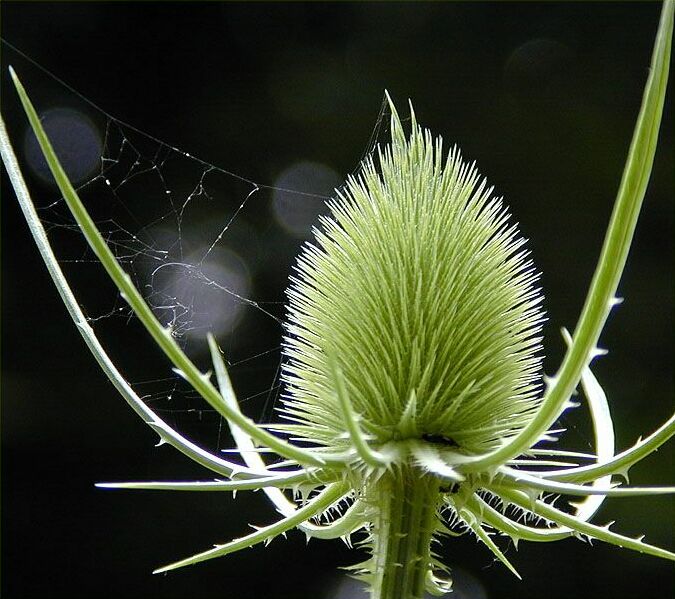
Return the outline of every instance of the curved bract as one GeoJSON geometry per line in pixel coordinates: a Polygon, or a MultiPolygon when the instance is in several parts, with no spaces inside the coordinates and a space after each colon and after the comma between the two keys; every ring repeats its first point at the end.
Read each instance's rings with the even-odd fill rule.
{"type": "Polygon", "coordinates": [[[110,251],[62,169],[23,87],[12,73],[26,112],[65,200],[91,246],[145,328],[193,388],[227,420],[242,462],[228,462],[185,439],[145,405],[117,370],[84,317],[55,258],[29,196],[3,125],[0,121],[0,150],[31,231],[71,316],[103,370],[138,414],[168,443],[227,480],[187,482],[107,483],[102,487],[187,491],[229,491],[262,489],[283,518],[248,535],[158,569],[162,572],[232,553],[297,528],[309,537],[350,539],[357,532],[372,556],[353,570],[370,585],[373,599],[416,599],[427,591],[442,595],[451,588],[441,559],[431,551],[433,538],[456,529],[472,533],[517,576],[493,535],[544,543],[575,534],[675,561],[675,553],[588,522],[607,497],[673,493],[674,487],[623,487],[615,479],[675,434],[675,416],[633,448],[616,453],[609,403],[589,364],[600,353],[595,345],[613,301],[653,161],[667,79],[673,23],[673,0],[665,2],[643,102],[616,207],[582,317],[573,337],[564,332],[569,349],[560,371],[540,394],[539,352],[540,296],[523,243],[500,201],[454,148],[444,159],[441,142],[419,127],[411,110],[411,132],[407,137],[392,103],[391,140],[331,202],[332,216],[321,221],[314,244],[303,249],[289,292],[289,315],[285,340],[286,401],[276,430],[313,444],[310,450],[260,427],[241,413],[215,338],[208,336],[217,386],[193,364],[155,317],[110,251]],[[552,438],[552,428],[580,381],[592,420],[596,451],[592,455],[537,445],[552,438]],[[584,499],[555,507],[550,494],[584,499]],[[260,452],[277,454],[281,461],[267,463],[260,452]]]}

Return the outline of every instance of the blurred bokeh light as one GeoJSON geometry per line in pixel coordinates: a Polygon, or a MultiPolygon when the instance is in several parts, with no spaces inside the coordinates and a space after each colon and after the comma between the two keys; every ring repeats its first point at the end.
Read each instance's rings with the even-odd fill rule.
{"type": "Polygon", "coordinates": [[[282,171],[274,183],[272,206],[274,215],[278,223],[289,233],[298,238],[310,238],[311,230],[318,222],[318,215],[327,213],[326,200],[320,196],[333,197],[335,189],[343,183],[342,178],[332,169],[326,165],[307,161],[303,161],[292,165],[282,171]]]}
{"type": "MultiPolygon", "coordinates": [[[[52,108],[40,114],[42,124],[53,145],[54,149],[71,181],[75,184],[83,182],[99,167],[102,147],[101,135],[95,126],[87,116],[80,112],[69,108],[52,108]]],[[[24,154],[30,167],[41,180],[55,186],[54,180],[39,147],[37,139],[31,129],[27,126],[24,138],[24,154]]]]}

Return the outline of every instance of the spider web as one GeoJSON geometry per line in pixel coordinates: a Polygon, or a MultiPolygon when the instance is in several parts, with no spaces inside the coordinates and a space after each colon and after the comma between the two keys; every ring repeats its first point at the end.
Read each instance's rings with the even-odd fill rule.
{"type": "MultiPolygon", "coordinates": [[[[107,243],[160,321],[204,372],[211,368],[205,334],[212,332],[219,342],[243,410],[260,422],[271,422],[281,392],[280,371],[286,284],[302,243],[310,239],[319,215],[327,211],[325,203],[346,178],[328,166],[307,160],[290,164],[278,174],[273,184],[262,183],[211,164],[112,116],[3,40],[9,49],[23,59],[20,73],[64,166],[107,243]]],[[[88,246],[54,182],[22,112],[7,121],[24,123],[22,131],[10,132],[18,148],[37,209],[58,258],[87,317],[118,366],[146,403],[181,431],[199,439],[215,451],[232,445],[224,422],[169,365],[158,352],[88,246]]],[[[388,138],[388,107],[384,99],[361,160],[388,138]]],[[[564,426],[573,430],[584,448],[591,448],[591,431],[579,431],[567,413],[563,416],[564,426]]]]}
{"type": "MultiPolygon", "coordinates": [[[[186,353],[206,372],[211,366],[205,334],[212,331],[222,348],[242,409],[260,422],[269,422],[281,391],[280,370],[286,283],[301,245],[310,238],[319,214],[326,213],[326,202],[347,177],[327,165],[307,160],[290,164],[278,174],[273,184],[261,183],[211,164],[113,117],[18,51],[23,59],[20,74],[67,173],[108,244],[161,323],[168,328],[186,353]]],[[[39,214],[60,263],[87,318],[115,362],[144,401],[172,425],[215,450],[232,446],[222,419],[174,372],[156,349],[86,243],[55,183],[22,114],[3,107],[13,140],[39,214]]],[[[384,101],[364,155],[372,152],[382,135],[385,107],[384,101]]]]}
{"type": "MultiPolygon", "coordinates": [[[[5,42],[23,60],[20,73],[69,176],[113,252],[162,323],[204,372],[212,368],[205,340],[208,331],[215,334],[221,346],[243,410],[260,422],[271,422],[282,388],[279,380],[286,285],[300,247],[309,238],[319,215],[326,212],[325,203],[346,178],[326,165],[307,160],[290,164],[277,175],[273,184],[262,183],[214,165],[112,116],[5,42]]],[[[25,126],[12,134],[24,164],[35,203],[60,261],[89,320],[113,358],[143,399],[179,430],[199,438],[207,437],[206,446],[216,449],[232,446],[222,420],[162,359],[89,248],[52,179],[32,132],[25,126]]],[[[388,138],[388,108],[384,99],[361,160],[388,138]]],[[[580,424],[578,415],[566,412],[561,421],[583,451],[592,448],[592,432],[580,424]]],[[[26,123],[22,112],[7,121],[26,123]]]]}

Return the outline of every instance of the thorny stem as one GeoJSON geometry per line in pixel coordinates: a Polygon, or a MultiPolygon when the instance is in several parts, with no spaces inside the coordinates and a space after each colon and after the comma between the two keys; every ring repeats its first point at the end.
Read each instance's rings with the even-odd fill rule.
{"type": "Polygon", "coordinates": [[[431,561],[430,548],[433,534],[437,528],[437,513],[439,494],[438,481],[435,477],[422,474],[419,470],[405,466],[386,474],[377,482],[374,497],[378,514],[374,522],[373,535],[373,557],[371,599],[422,599],[425,591],[425,579],[431,561]]]}

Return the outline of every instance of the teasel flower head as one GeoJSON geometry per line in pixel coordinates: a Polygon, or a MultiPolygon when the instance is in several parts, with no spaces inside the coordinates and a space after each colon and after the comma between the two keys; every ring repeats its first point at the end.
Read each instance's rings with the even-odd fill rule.
{"type": "Polygon", "coordinates": [[[322,218],[313,242],[303,247],[289,291],[289,312],[285,343],[287,396],[283,413],[295,423],[284,428],[303,440],[339,450],[347,447],[342,409],[336,392],[335,367],[339,369],[344,387],[363,428],[377,445],[412,438],[437,439],[468,453],[486,453],[524,428],[540,402],[542,296],[526,246],[504,203],[455,146],[444,156],[442,140],[418,125],[411,105],[411,130],[408,137],[391,100],[391,143],[377,149],[329,203],[331,215],[322,218]]]}
{"type": "Polygon", "coordinates": [[[164,572],[226,555],[271,540],[294,528],[313,538],[351,540],[355,533],[371,556],[353,570],[369,584],[371,599],[421,599],[426,591],[441,595],[451,588],[435,540],[448,532],[473,534],[514,574],[519,575],[494,538],[547,542],[574,536],[597,540],[673,561],[673,552],[589,522],[607,497],[674,493],[675,487],[621,487],[616,479],[675,435],[675,415],[630,448],[615,453],[614,428],[606,395],[591,370],[591,361],[604,353],[596,344],[611,310],[619,301],[615,297],[651,171],[667,83],[675,1],[665,0],[642,105],[610,224],[582,312],[572,335],[562,331],[569,348],[556,374],[548,378],[541,376],[542,297],[524,241],[501,201],[455,147],[445,157],[440,139],[418,126],[412,109],[408,136],[391,101],[391,141],[369,157],[330,202],[330,214],[319,222],[314,241],[302,249],[290,286],[284,345],[284,423],[261,426],[242,414],[215,337],[208,335],[214,373],[201,372],[156,317],[109,248],[61,166],[29,98],[13,70],[12,77],[29,120],[64,199],[87,240],[122,295],[177,372],[228,422],[240,461],[230,461],[185,439],[142,400],[111,361],[77,302],[53,252],[23,179],[1,118],[0,150],[18,199],[42,257],[74,321],[99,364],[126,401],[162,439],[220,478],[206,481],[102,483],[107,488],[232,492],[261,489],[282,517],[274,523],[156,570],[164,572]],[[579,382],[593,424],[594,454],[549,446],[558,439],[554,424],[570,406],[579,382]],[[561,496],[577,499],[556,506],[561,496]]]}

